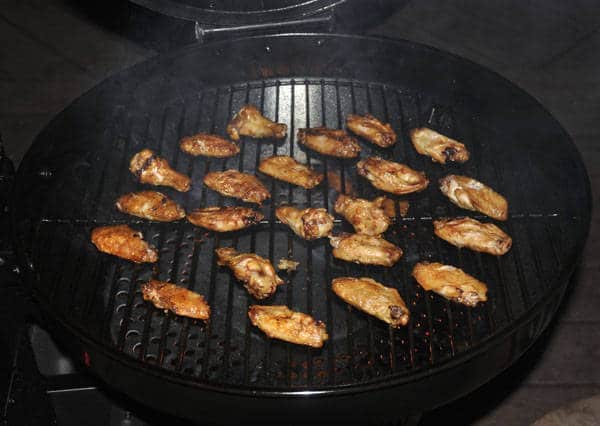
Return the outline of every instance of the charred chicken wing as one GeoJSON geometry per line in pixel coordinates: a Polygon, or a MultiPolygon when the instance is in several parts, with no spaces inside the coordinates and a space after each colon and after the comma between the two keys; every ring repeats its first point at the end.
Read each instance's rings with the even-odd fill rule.
{"type": "Polygon", "coordinates": [[[244,105],[227,126],[227,132],[231,139],[236,141],[240,139],[240,136],[248,136],[254,138],[275,138],[280,139],[285,137],[287,132],[287,124],[276,123],[264,117],[256,107],[252,105],[244,105]]]}
{"type": "Polygon", "coordinates": [[[428,128],[417,128],[410,131],[411,140],[417,152],[422,155],[426,155],[432,158],[432,161],[444,164],[448,161],[464,163],[469,159],[470,154],[465,145],[455,140],[438,133],[428,128]]]}
{"type": "Polygon", "coordinates": [[[146,219],[156,221],[169,222],[181,219],[185,216],[185,212],[182,207],[162,193],[154,191],[141,191],[123,195],[116,201],[116,206],[119,211],[146,219]]]}
{"type": "Polygon", "coordinates": [[[319,128],[313,128],[299,129],[297,135],[299,143],[313,150],[322,154],[342,158],[354,158],[358,156],[361,150],[360,146],[357,141],[344,130],[330,129],[321,127],[319,128]]]}
{"type": "Polygon", "coordinates": [[[503,255],[510,249],[512,242],[512,238],[494,224],[490,223],[483,223],[471,218],[463,217],[465,218],[433,220],[435,234],[449,243],[458,247],[466,247],[472,250],[487,253],[494,255],[503,255]]]}
{"type": "Polygon", "coordinates": [[[357,163],[358,174],[368,179],[372,185],[381,190],[399,195],[421,191],[427,187],[429,182],[424,173],[416,171],[403,164],[388,161],[378,157],[370,157],[357,163]]]}
{"type": "Polygon", "coordinates": [[[208,320],[210,316],[210,308],[203,296],[199,294],[179,286],[166,282],[151,280],[141,286],[142,293],[144,300],[152,302],[157,308],[171,311],[178,315],[203,320],[208,320]]]}
{"type": "Polygon", "coordinates": [[[276,273],[270,261],[252,253],[240,253],[232,248],[219,248],[215,250],[218,257],[218,264],[222,266],[227,266],[232,270],[236,278],[244,283],[245,287],[251,295],[260,300],[271,296],[276,290],[277,286],[285,283],[276,273]]]}
{"type": "Polygon", "coordinates": [[[349,130],[355,134],[362,137],[379,146],[385,148],[391,146],[396,142],[397,138],[396,134],[390,125],[390,124],[382,122],[373,116],[369,114],[363,116],[351,114],[347,117],[346,124],[349,130]]]}
{"type": "Polygon", "coordinates": [[[91,241],[100,251],[106,253],[128,260],[138,263],[155,263],[158,259],[158,254],[155,248],[143,240],[143,233],[134,230],[126,225],[115,225],[113,226],[106,226],[93,229],[91,235],[91,241]]]}
{"type": "Polygon", "coordinates": [[[430,290],[448,299],[471,307],[476,306],[478,302],[482,302],[486,301],[487,286],[482,282],[467,274],[460,269],[453,266],[436,263],[421,262],[416,264],[412,272],[413,276],[420,285],[426,290],[430,290]]]}
{"type": "Polygon", "coordinates": [[[316,348],[321,348],[328,337],[325,324],[304,313],[292,311],[287,306],[265,306],[253,305],[249,308],[248,315],[252,323],[270,337],[297,344],[309,346],[316,348]]]}
{"type": "Polygon", "coordinates": [[[316,186],[324,179],[324,175],[316,172],[305,165],[298,162],[290,156],[274,156],[265,159],[260,162],[259,171],[274,178],[300,186],[307,189],[310,189],[316,186]]]}
{"type": "Polygon", "coordinates": [[[384,204],[387,200],[386,197],[379,197],[372,201],[369,201],[365,199],[348,197],[342,194],[338,198],[334,206],[335,212],[341,215],[352,224],[357,233],[374,236],[384,233],[387,229],[391,222],[390,218],[384,209],[384,204]]]}
{"type": "Polygon", "coordinates": [[[333,217],[329,215],[326,209],[322,208],[308,208],[301,210],[290,206],[278,207],[276,213],[277,218],[285,224],[289,225],[292,230],[298,235],[304,239],[311,240],[324,237],[328,235],[333,227],[333,217]]]}
{"type": "Polygon", "coordinates": [[[330,236],[330,243],[333,248],[332,254],[336,258],[355,263],[380,265],[389,267],[395,264],[403,254],[402,250],[398,247],[379,236],[371,236],[360,234],[342,234],[338,236],[330,236]]]}
{"type": "Polygon", "coordinates": [[[244,201],[260,204],[266,199],[270,198],[271,195],[265,186],[260,181],[256,176],[243,173],[233,169],[222,172],[210,172],[206,174],[203,180],[208,187],[226,196],[238,198],[244,201]]]}
{"type": "Polygon", "coordinates": [[[170,166],[168,161],[155,155],[153,151],[148,149],[144,149],[133,156],[130,162],[130,171],[138,178],[139,182],[147,184],[166,186],[171,187],[181,192],[189,191],[191,183],[189,177],[174,170],[170,166]]]}
{"type": "Polygon", "coordinates": [[[230,157],[238,154],[240,151],[239,147],[235,144],[219,136],[205,133],[198,133],[196,135],[185,137],[180,141],[180,148],[182,151],[194,156],[204,156],[221,158],[230,157]]]}
{"type": "Polygon", "coordinates": [[[439,180],[441,192],[449,198],[451,202],[462,208],[480,212],[495,219],[505,221],[508,217],[508,204],[505,198],[487,186],[480,182],[469,177],[457,175],[449,175],[439,180]]]}
{"type": "Polygon", "coordinates": [[[224,232],[239,230],[257,224],[264,218],[263,214],[252,209],[244,207],[207,207],[209,208],[197,209],[187,215],[187,220],[193,224],[213,231],[224,232]]]}

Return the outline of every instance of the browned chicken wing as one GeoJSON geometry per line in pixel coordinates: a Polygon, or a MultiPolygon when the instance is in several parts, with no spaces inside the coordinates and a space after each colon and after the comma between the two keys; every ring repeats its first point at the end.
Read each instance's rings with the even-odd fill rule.
{"type": "Polygon", "coordinates": [[[439,180],[441,192],[449,198],[451,202],[462,208],[480,212],[495,219],[505,221],[508,217],[508,204],[505,198],[487,186],[480,182],[469,177],[457,175],[449,175],[439,180]]]}
{"type": "Polygon", "coordinates": [[[390,124],[382,122],[373,116],[369,114],[363,116],[351,114],[346,118],[346,124],[349,130],[355,134],[362,137],[379,146],[385,148],[395,144],[397,137],[390,124]]]}
{"type": "Polygon", "coordinates": [[[470,154],[465,145],[455,140],[438,133],[428,128],[418,128],[410,130],[410,136],[414,147],[419,154],[426,155],[432,158],[432,161],[444,164],[448,161],[464,163],[469,159],[470,154]]]}
{"type": "Polygon", "coordinates": [[[99,251],[138,263],[155,263],[158,259],[158,254],[155,248],[143,240],[143,233],[134,230],[126,225],[116,225],[112,226],[106,226],[93,229],[91,235],[91,241],[96,246],[99,251]]]}
{"type": "Polygon", "coordinates": [[[142,191],[122,195],[116,202],[117,209],[122,212],[149,220],[167,222],[175,221],[183,218],[186,214],[182,207],[162,193],[154,191],[142,191]]]}
{"type": "Polygon", "coordinates": [[[486,301],[487,286],[484,283],[469,275],[460,269],[450,265],[446,265],[439,263],[420,262],[416,264],[412,272],[413,276],[420,285],[426,290],[430,290],[448,299],[471,307],[476,306],[478,302],[482,302],[486,301]]]}
{"type": "Polygon", "coordinates": [[[298,162],[290,156],[272,156],[261,161],[259,167],[259,171],[277,179],[297,185],[305,188],[310,189],[316,186],[324,179],[324,175],[316,172],[305,165],[298,162]]]}
{"type": "Polygon", "coordinates": [[[230,157],[238,154],[240,151],[239,147],[235,144],[217,135],[203,133],[199,133],[195,135],[184,137],[180,142],[180,148],[182,151],[194,156],[204,156],[221,158],[230,157]]]}
{"type": "Polygon", "coordinates": [[[371,236],[360,234],[342,234],[338,236],[330,236],[330,243],[333,248],[332,253],[336,258],[351,262],[363,264],[371,264],[389,267],[395,264],[403,254],[402,250],[398,247],[379,236],[371,236]]]}
{"type": "Polygon", "coordinates": [[[348,197],[342,194],[338,198],[334,206],[335,211],[351,223],[357,233],[374,236],[384,233],[388,228],[391,222],[390,218],[384,209],[384,204],[388,198],[384,197],[379,197],[372,201],[369,201],[365,199],[348,197]]]}
{"type": "Polygon", "coordinates": [[[310,346],[316,348],[321,348],[328,337],[325,324],[304,313],[292,311],[287,306],[263,306],[253,305],[249,308],[248,315],[252,323],[270,337],[296,344],[310,346]]]}
{"type": "Polygon", "coordinates": [[[289,225],[292,230],[298,235],[304,239],[311,240],[327,236],[331,231],[333,227],[333,217],[329,215],[326,209],[322,208],[308,208],[301,210],[290,206],[278,207],[276,213],[277,218],[285,224],[289,225]]]}
{"type": "Polygon", "coordinates": [[[365,278],[342,277],[332,280],[332,289],[339,297],[351,305],[395,327],[399,327],[407,324],[409,319],[409,311],[400,295],[396,289],[384,286],[371,278],[365,278]]]}
{"type": "Polygon", "coordinates": [[[374,187],[384,191],[399,195],[421,191],[427,187],[429,182],[424,173],[416,171],[405,165],[399,163],[388,161],[378,157],[370,157],[357,163],[358,174],[368,179],[374,187]]]}
{"type": "Polygon", "coordinates": [[[226,196],[238,198],[246,202],[250,202],[260,204],[266,199],[272,197],[267,189],[257,177],[232,169],[222,172],[210,172],[206,174],[203,180],[208,187],[226,196]]]}
{"type": "Polygon", "coordinates": [[[512,238],[494,224],[490,223],[483,223],[471,218],[463,217],[465,218],[433,220],[435,234],[449,243],[458,247],[466,247],[472,250],[487,253],[494,255],[502,255],[509,251],[512,244],[512,238]]]}
{"type": "Polygon", "coordinates": [[[285,137],[287,132],[287,124],[276,123],[264,117],[256,107],[252,105],[244,105],[227,126],[227,132],[231,139],[236,141],[240,139],[240,136],[248,136],[254,138],[275,138],[279,139],[285,137]]]}
{"type": "Polygon", "coordinates": [[[277,286],[285,283],[276,273],[270,261],[252,253],[240,253],[232,248],[219,248],[215,250],[218,257],[218,264],[222,266],[227,266],[232,270],[236,278],[244,283],[245,287],[251,295],[260,300],[270,297],[276,290],[277,286]]]}
{"type": "Polygon", "coordinates": [[[199,294],[179,286],[166,282],[151,280],[141,285],[142,294],[145,301],[149,301],[154,304],[157,308],[171,311],[178,315],[203,320],[208,320],[210,316],[210,308],[203,296],[199,294]]]}
{"type": "Polygon", "coordinates": [[[313,150],[322,154],[342,158],[354,158],[358,156],[361,150],[360,146],[357,141],[344,130],[332,129],[321,127],[319,128],[313,128],[299,129],[297,135],[299,143],[313,150]]]}
{"type": "Polygon", "coordinates": [[[181,192],[187,192],[190,188],[191,182],[189,177],[172,169],[169,164],[168,161],[155,155],[153,151],[148,149],[144,149],[133,156],[130,162],[130,171],[138,178],[139,182],[147,184],[166,186],[171,187],[181,192]]]}
{"type": "Polygon", "coordinates": [[[207,207],[209,208],[197,209],[187,215],[187,220],[193,224],[213,231],[224,232],[239,230],[257,224],[264,218],[263,214],[247,207],[207,207]]]}

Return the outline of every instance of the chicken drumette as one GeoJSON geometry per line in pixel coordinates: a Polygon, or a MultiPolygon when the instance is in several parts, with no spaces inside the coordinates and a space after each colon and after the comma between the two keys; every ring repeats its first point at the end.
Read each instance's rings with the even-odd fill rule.
{"type": "Polygon", "coordinates": [[[332,253],[336,258],[355,263],[366,264],[371,264],[389,267],[395,264],[403,254],[402,250],[398,247],[379,236],[371,236],[360,234],[342,234],[338,236],[330,236],[330,243],[333,248],[332,253]]]}
{"type": "Polygon", "coordinates": [[[480,212],[495,219],[505,221],[508,217],[508,204],[505,198],[487,186],[480,182],[467,176],[453,175],[449,175],[439,180],[440,191],[449,198],[451,202],[462,208],[480,212]]]}
{"type": "Polygon", "coordinates": [[[279,139],[285,137],[287,132],[287,124],[276,123],[264,117],[256,107],[252,105],[244,105],[227,126],[227,132],[231,139],[236,141],[240,139],[240,136],[248,136],[254,138],[275,138],[279,139]]]}
{"type": "Polygon", "coordinates": [[[141,285],[142,294],[145,301],[149,301],[154,304],[157,308],[171,311],[178,315],[203,320],[208,320],[210,316],[210,308],[203,296],[199,294],[179,286],[166,282],[151,280],[141,285]]]}
{"type": "Polygon", "coordinates": [[[195,225],[215,231],[219,232],[223,232],[239,230],[251,226],[260,222],[265,217],[262,213],[246,207],[209,207],[201,209],[196,209],[187,215],[187,220],[195,225]]]}
{"type": "Polygon", "coordinates": [[[342,194],[338,198],[334,206],[335,212],[341,215],[352,224],[357,233],[374,236],[384,233],[388,228],[391,222],[390,217],[385,213],[384,204],[387,201],[386,197],[379,197],[372,201],[369,201],[365,199],[348,197],[342,194]]]}
{"type": "Polygon", "coordinates": [[[106,226],[93,229],[91,235],[91,241],[100,251],[106,253],[128,260],[138,263],[155,263],[158,259],[158,254],[155,248],[143,240],[143,233],[134,230],[127,225],[115,225],[113,226],[106,226]]]}
{"type": "Polygon", "coordinates": [[[244,201],[260,204],[266,199],[272,197],[267,189],[257,177],[232,169],[222,172],[210,172],[206,174],[203,180],[208,187],[226,196],[238,198],[244,201]]]}
{"type": "Polygon", "coordinates": [[[191,182],[189,177],[172,169],[169,164],[168,161],[155,155],[153,151],[148,149],[144,149],[133,156],[130,162],[130,171],[138,178],[139,182],[147,184],[166,186],[171,187],[181,192],[187,192],[190,188],[191,182]]]}
{"type": "Polygon", "coordinates": [[[381,190],[398,195],[421,191],[427,187],[429,182],[424,173],[416,171],[405,165],[399,163],[388,161],[378,157],[370,157],[357,163],[358,174],[368,179],[372,185],[381,190]]]}
{"type": "Polygon", "coordinates": [[[185,137],[180,141],[180,148],[182,151],[194,156],[204,156],[222,158],[234,156],[240,152],[239,146],[217,135],[202,133],[195,134],[197,135],[185,137]]]}
{"type": "Polygon", "coordinates": [[[313,128],[299,129],[297,135],[299,143],[313,150],[322,154],[342,158],[354,158],[358,156],[361,150],[360,146],[356,140],[345,131],[320,127],[321,128],[313,128]]]}
{"type": "Polygon", "coordinates": [[[432,158],[432,161],[444,164],[448,161],[464,163],[469,159],[470,154],[465,145],[455,140],[438,133],[428,128],[418,128],[410,130],[410,136],[414,147],[419,154],[426,155],[432,158]]]}
{"type": "Polygon", "coordinates": [[[310,189],[318,185],[323,180],[324,175],[316,172],[305,165],[298,162],[290,156],[274,156],[265,159],[260,162],[259,171],[277,179],[297,185],[305,188],[310,189]]]}
{"type": "Polygon", "coordinates": [[[382,122],[373,116],[369,114],[363,116],[351,114],[346,118],[346,124],[349,130],[355,134],[364,138],[372,143],[384,148],[391,146],[396,142],[397,138],[396,134],[390,125],[390,124],[382,122]]]}
{"type": "Polygon", "coordinates": [[[333,217],[329,215],[326,209],[322,208],[308,208],[301,210],[290,206],[278,207],[275,214],[279,220],[288,225],[296,234],[305,239],[311,240],[327,236],[331,231],[333,227],[333,217]]]}
{"type": "Polygon", "coordinates": [[[472,250],[487,253],[494,255],[502,255],[509,251],[512,244],[512,238],[494,224],[490,223],[483,223],[471,218],[464,217],[464,218],[433,220],[435,234],[446,241],[458,247],[466,247],[472,250]]]}
{"type": "Polygon", "coordinates": [[[182,207],[162,193],[154,191],[141,191],[123,195],[115,203],[118,210],[122,212],[149,220],[167,222],[175,221],[183,218],[186,214],[182,207]]]}

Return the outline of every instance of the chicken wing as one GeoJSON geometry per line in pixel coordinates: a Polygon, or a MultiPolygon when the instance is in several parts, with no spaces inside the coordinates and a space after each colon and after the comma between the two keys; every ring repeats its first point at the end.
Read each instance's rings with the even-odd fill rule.
{"type": "Polygon", "coordinates": [[[150,220],[166,222],[176,221],[185,217],[185,210],[175,202],[162,193],[154,191],[141,191],[123,195],[117,200],[115,204],[118,210],[124,213],[150,220]]]}
{"type": "Polygon", "coordinates": [[[276,217],[283,223],[288,225],[296,234],[305,239],[310,240],[321,238],[327,236],[331,231],[333,227],[333,217],[329,215],[326,209],[322,208],[308,208],[301,210],[290,206],[278,207],[276,213],[276,217]]]}
{"type": "Polygon", "coordinates": [[[384,233],[388,228],[391,222],[389,216],[385,213],[384,204],[387,199],[386,197],[379,197],[372,201],[369,201],[365,199],[348,197],[342,194],[338,198],[334,206],[335,212],[343,216],[346,220],[352,224],[357,233],[374,236],[384,233]]]}
{"type": "Polygon", "coordinates": [[[216,135],[203,133],[199,133],[195,135],[184,137],[180,142],[180,148],[182,151],[194,156],[204,156],[221,158],[230,157],[236,155],[240,152],[240,148],[235,144],[223,138],[216,135]]]}
{"type": "Polygon", "coordinates": [[[271,195],[265,186],[260,181],[257,177],[232,169],[222,172],[210,172],[206,174],[203,180],[208,187],[226,196],[238,198],[246,202],[250,202],[260,204],[266,199],[270,198],[271,195]]]}
{"type": "Polygon", "coordinates": [[[113,226],[106,226],[93,229],[91,235],[91,240],[98,250],[136,263],[155,263],[158,259],[158,254],[155,248],[143,240],[143,233],[134,230],[127,225],[115,225],[113,226]]]}
{"type": "Polygon", "coordinates": [[[231,139],[236,141],[240,139],[240,136],[248,136],[254,138],[276,138],[278,139],[285,138],[287,131],[287,124],[276,123],[264,117],[256,107],[252,105],[244,105],[227,126],[227,132],[231,139]]]}
{"type": "Polygon", "coordinates": [[[169,310],[180,316],[204,320],[208,320],[210,316],[210,308],[203,296],[199,294],[179,286],[166,282],[151,280],[141,285],[143,299],[152,303],[159,309],[169,310]]]}
{"type": "Polygon", "coordinates": [[[316,172],[305,165],[298,162],[290,156],[272,156],[261,161],[259,167],[259,171],[277,179],[297,185],[305,188],[310,189],[316,186],[324,179],[324,175],[316,172]]]}
{"type": "Polygon", "coordinates": [[[357,141],[344,130],[332,129],[322,127],[318,128],[313,128],[299,129],[297,135],[299,143],[319,153],[340,158],[354,158],[358,156],[361,150],[360,146],[357,141]]]}
{"type": "Polygon", "coordinates": [[[342,234],[338,236],[330,236],[330,243],[333,248],[332,253],[336,258],[355,263],[380,265],[389,267],[395,264],[403,254],[402,250],[398,247],[379,236],[371,236],[360,234],[342,234]]]}
{"type": "Polygon", "coordinates": [[[232,248],[219,248],[215,250],[218,257],[218,264],[222,266],[227,266],[232,270],[236,278],[244,283],[245,287],[251,295],[260,300],[270,297],[276,290],[277,286],[285,283],[276,273],[270,261],[252,253],[240,253],[232,248]]]}
{"type": "Polygon", "coordinates": [[[449,175],[439,180],[441,192],[449,198],[451,202],[462,208],[480,212],[495,219],[505,221],[508,217],[508,204],[505,198],[487,186],[480,182],[469,177],[457,175],[449,175]]]}
{"type": "Polygon", "coordinates": [[[458,247],[466,247],[472,250],[499,256],[505,254],[510,248],[512,244],[512,238],[494,224],[490,223],[483,223],[471,218],[464,217],[455,219],[442,219],[433,221],[435,235],[458,247]]]}
{"type": "Polygon", "coordinates": [[[422,155],[426,155],[432,158],[432,161],[444,164],[448,161],[452,161],[462,163],[466,162],[469,158],[470,154],[465,145],[455,140],[434,131],[428,128],[415,128],[410,131],[411,140],[417,152],[422,155]]]}
{"type": "Polygon", "coordinates": [[[341,277],[332,280],[332,288],[336,295],[351,305],[395,327],[400,327],[408,323],[410,313],[405,303],[396,289],[384,286],[371,278],[365,278],[341,277]]]}
{"type": "Polygon", "coordinates": [[[286,306],[281,305],[277,306],[267,306],[251,305],[248,312],[248,315],[252,323],[270,337],[296,344],[304,345],[316,348],[321,348],[328,337],[325,324],[304,313],[292,311],[286,306]]]}
{"type": "Polygon", "coordinates": [[[476,306],[478,302],[482,302],[486,301],[487,286],[484,283],[469,275],[460,269],[450,265],[446,265],[439,263],[420,262],[416,264],[412,271],[412,275],[421,286],[428,291],[430,290],[450,300],[472,307],[476,306]]]}
{"type": "Polygon", "coordinates": [[[382,122],[373,116],[369,114],[363,116],[351,114],[346,118],[346,124],[349,130],[355,134],[362,137],[379,146],[385,148],[391,146],[396,142],[397,138],[396,134],[390,125],[390,124],[382,122]]]}
{"type": "Polygon", "coordinates": [[[207,207],[209,208],[197,209],[187,215],[187,220],[193,224],[214,231],[221,232],[236,231],[259,223],[265,217],[262,213],[246,207],[207,207]]]}
{"type": "Polygon", "coordinates": [[[357,163],[358,174],[368,179],[374,187],[384,191],[399,195],[421,191],[427,187],[429,182],[424,173],[416,171],[403,164],[388,161],[378,157],[370,157],[357,163]]]}
{"type": "Polygon", "coordinates": [[[190,188],[191,182],[189,177],[176,171],[170,167],[168,161],[155,155],[153,151],[148,149],[144,149],[133,156],[130,162],[130,171],[138,178],[139,182],[147,184],[166,186],[171,187],[181,192],[187,192],[190,188]]]}

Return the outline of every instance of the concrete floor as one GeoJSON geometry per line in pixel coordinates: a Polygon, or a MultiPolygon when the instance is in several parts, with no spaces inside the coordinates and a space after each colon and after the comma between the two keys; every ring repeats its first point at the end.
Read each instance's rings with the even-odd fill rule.
{"type": "MultiPolygon", "coordinates": [[[[592,184],[595,203],[600,193],[600,84],[600,2],[581,0],[567,2],[546,0],[462,1],[427,0],[411,2],[370,33],[408,39],[431,45],[470,59],[497,71],[536,97],[565,127],[583,155],[592,184]]],[[[0,0],[0,129],[9,155],[18,163],[36,135],[50,119],[79,95],[105,78],[157,53],[102,27],[62,0],[0,0]]],[[[600,308],[600,288],[595,281],[600,278],[600,257],[596,255],[600,246],[600,214],[596,212],[593,217],[590,237],[573,287],[556,319],[540,343],[514,367],[472,395],[425,416],[423,424],[441,424],[514,425],[527,424],[560,405],[600,393],[600,308]]]]}

